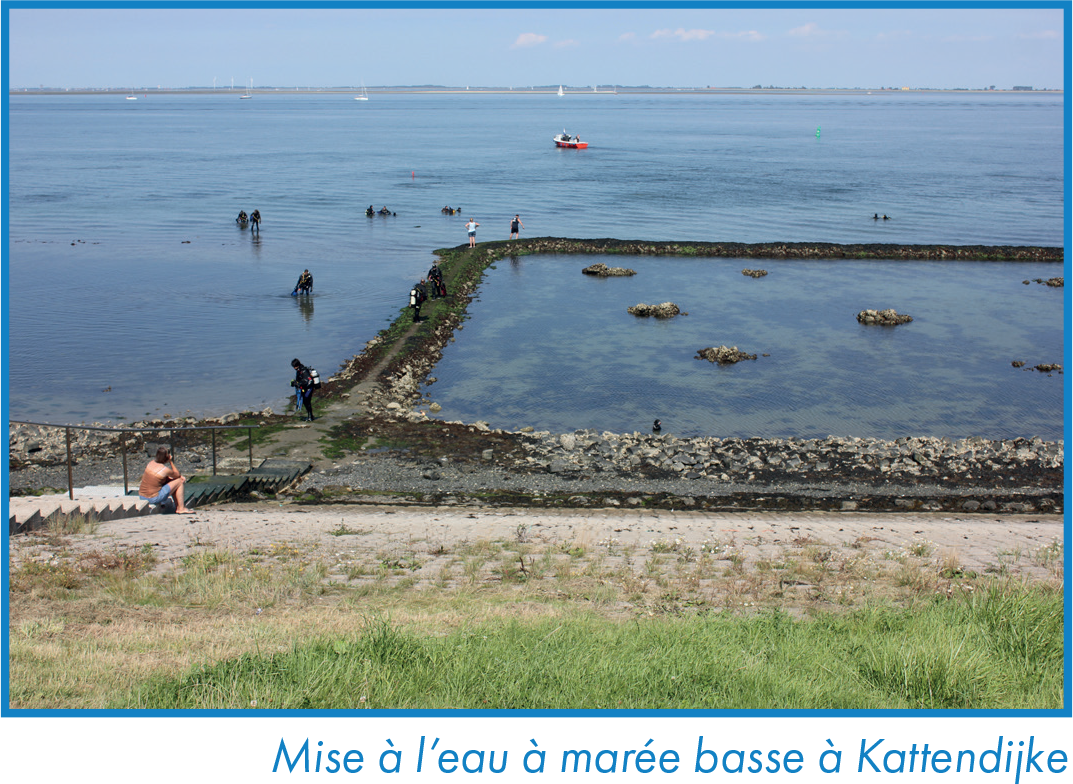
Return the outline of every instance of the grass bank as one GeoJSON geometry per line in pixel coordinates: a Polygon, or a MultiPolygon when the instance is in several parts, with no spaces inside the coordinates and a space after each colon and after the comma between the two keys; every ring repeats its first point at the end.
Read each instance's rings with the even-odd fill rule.
{"type": "Polygon", "coordinates": [[[528,622],[505,619],[467,626],[440,637],[399,630],[383,619],[370,621],[362,633],[307,642],[279,655],[254,653],[193,670],[178,678],[156,678],[112,704],[117,708],[444,709],[760,709],[783,708],[864,709],[1041,708],[1061,705],[1062,597],[1008,586],[995,586],[981,594],[923,602],[910,607],[869,607],[844,615],[825,614],[798,622],[778,610],[750,617],[719,616],[610,622],[588,615],[528,622]]]}
{"type": "Polygon", "coordinates": [[[900,550],[869,549],[868,537],[826,542],[807,536],[761,552],[732,537],[693,546],[663,537],[643,544],[536,537],[524,522],[503,540],[448,540],[435,533],[378,540],[356,517],[333,520],[321,541],[275,541],[228,550],[211,541],[192,539],[181,561],[163,569],[153,545],[109,550],[78,546],[98,539],[92,530],[55,530],[20,540],[10,563],[9,683],[11,707],[46,709],[123,708],[386,708],[619,709],[868,708],[1056,709],[1062,704],[1064,547],[1057,541],[1031,552],[1003,549],[988,564],[971,568],[922,539],[900,550]]]}

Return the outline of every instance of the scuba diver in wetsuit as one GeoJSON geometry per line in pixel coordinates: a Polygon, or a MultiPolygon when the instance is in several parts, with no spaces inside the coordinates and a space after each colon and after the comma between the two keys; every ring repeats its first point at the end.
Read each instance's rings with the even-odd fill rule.
{"type": "Polygon", "coordinates": [[[312,290],[313,284],[313,278],[308,269],[306,269],[299,278],[293,293],[309,294],[312,290]]]}

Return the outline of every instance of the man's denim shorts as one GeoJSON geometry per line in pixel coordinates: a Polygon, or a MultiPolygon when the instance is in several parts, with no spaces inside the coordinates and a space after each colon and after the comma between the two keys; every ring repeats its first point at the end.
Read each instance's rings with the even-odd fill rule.
{"type": "Polygon", "coordinates": [[[143,500],[147,500],[152,504],[160,504],[168,498],[171,492],[171,486],[165,483],[158,495],[152,498],[147,498],[143,496],[138,496],[143,500]]]}

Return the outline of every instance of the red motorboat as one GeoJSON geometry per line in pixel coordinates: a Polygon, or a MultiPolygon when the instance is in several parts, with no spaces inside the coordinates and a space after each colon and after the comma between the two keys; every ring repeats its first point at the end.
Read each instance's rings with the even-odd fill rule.
{"type": "Polygon", "coordinates": [[[565,130],[561,133],[556,135],[553,140],[558,147],[581,149],[587,148],[588,143],[581,141],[579,135],[571,136],[565,130]]]}

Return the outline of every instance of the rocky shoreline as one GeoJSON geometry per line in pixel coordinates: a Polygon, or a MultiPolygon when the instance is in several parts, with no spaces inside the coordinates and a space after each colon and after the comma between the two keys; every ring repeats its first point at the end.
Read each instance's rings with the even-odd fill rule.
{"type": "MultiPolygon", "coordinates": [[[[464,246],[439,251],[453,303],[407,332],[404,314],[326,381],[321,397],[354,411],[332,433],[348,443],[368,443],[373,439],[404,446],[373,451],[356,448],[341,462],[323,461],[295,492],[307,502],[365,500],[373,493],[382,504],[385,494],[409,503],[507,503],[537,506],[646,505],[730,509],[917,510],[996,511],[1058,513],[1063,508],[1064,444],[1035,438],[999,441],[983,439],[903,438],[895,441],[855,438],[791,439],[677,438],[670,434],[614,434],[583,430],[563,434],[496,431],[483,424],[431,420],[420,405],[432,402],[421,393],[445,345],[462,326],[466,309],[487,265],[505,257],[535,253],[657,254],[779,258],[847,258],[1062,261],[1062,249],[879,245],[676,243],[540,238],[524,241],[483,243],[473,251],[464,246]]],[[[43,487],[66,487],[64,430],[9,425],[9,487],[13,494],[43,487]]],[[[122,478],[117,433],[72,430],[76,485],[110,483],[122,478]]],[[[241,412],[211,419],[151,420],[130,425],[163,431],[177,426],[291,423],[293,418],[267,410],[241,412]]],[[[204,437],[193,438],[182,459],[197,465],[210,460],[204,437]]],[[[155,437],[152,433],[130,439],[135,469],[140,470],[141,452],[155,437]]]]}
{"type": "Polygon", "coordinates": [[[919,438],[892,441],[830,437],[823,439],[750,439],[678,438],[668,435],[617,434],[584,430],[563,434],[541,433],[523,434],[489,430],[482,425],[450,424],[453,439],[465,436],[456,431],[466,430],[486,447],[477,454],[454,453],[437,457],[419,450],[357,456],[353,461],[312,475],[300,488],[306,499],[315,502],[367,501],[384,493],[403,493],[408,503],[589,507],[690,508],[720,510],[911,511],[1061,513],[1063,506],[1063,444],[1033,439],[1006,440],[919,438]]]}

